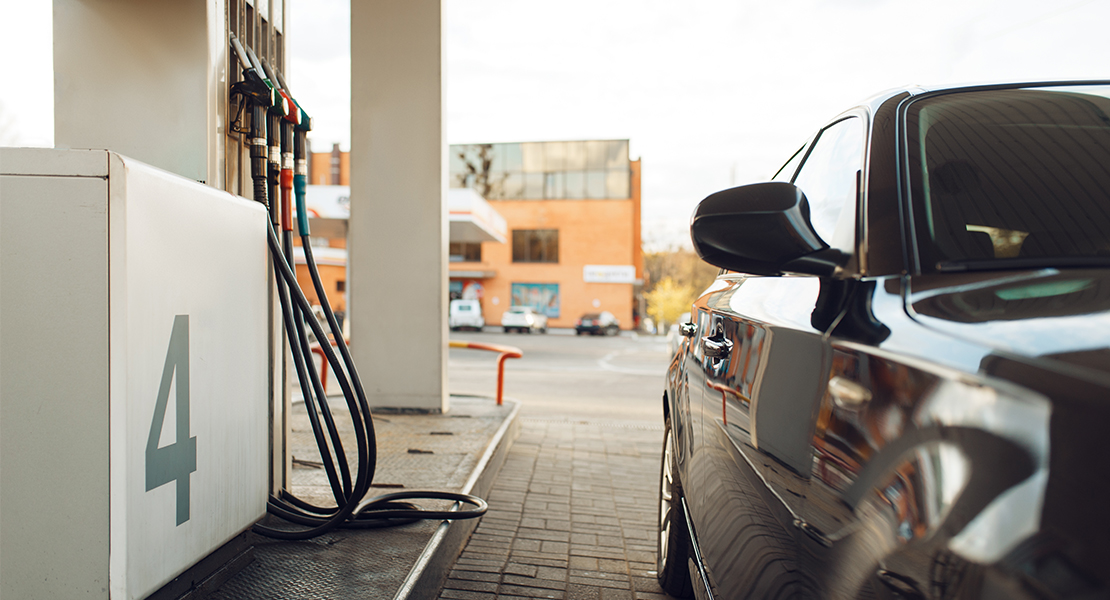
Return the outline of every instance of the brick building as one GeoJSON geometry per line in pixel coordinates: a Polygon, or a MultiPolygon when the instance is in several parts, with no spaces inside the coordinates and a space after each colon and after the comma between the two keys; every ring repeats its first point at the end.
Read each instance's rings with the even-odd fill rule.
{"type": "MultiPolygon", "coordinates": [[[[623,329],[631,329],[638,320],[634,290],[643,277],[640,223],[640,160],[629,160],[628,140],[600,140],[452,145],[449,149],[449,205],[451,225],[449,256],[450,295],[454,298],[479,298],[487,324],[496,325],[509,306],[528,305],[548,315],[550,327],[573,327],[582,313],[608,311],[616,315],[623,329]],[[459,188],[470,188],[488,202],[457,195],[459,188]]],[[[327,274],[329,294],[345,292],[345,240],[345,213],[349,189],[349,154],[334,146],[331,152],[311,154],[309,202],[322,212],[312,219],[322,225],[332,217],[333,229],[320,233],[319,245],[332,248],[313,251],[331,258],[327,274]]],[[[306,276],[301,283],[311,300],[316,297],[306,276]]]]}
{"type": "Polygon", "coordinates": [[[452,295],[481,298],[486,323],[499,324],[502,313],[511,306],[526,305],[548,314],[550,327],[573,327],[578,317],[587,312],[609,311],[617,317],[625,330],[634,327],[634,286],[643,279],[640,222],[640,160],[629,160],[628,140],[581,141],[454,145],[449,148],[449,185],[454,188],[467,187],[479,192],[507,222],[508,243],[451,243],[449,269],[452,295]]]}

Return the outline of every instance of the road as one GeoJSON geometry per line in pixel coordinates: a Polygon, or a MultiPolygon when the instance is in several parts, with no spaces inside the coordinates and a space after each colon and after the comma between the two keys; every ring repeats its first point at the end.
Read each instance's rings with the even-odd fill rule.
{"type": "MultiPolygon", "coordinates": [[[[514,334],[494,333],[488,328],[483,332],[451,332],[449,339],[515,346],[523,350],[523,358],[507,360],[505,376],[505,396],[522,401],[521,416],[526,418],[625,421],[661,424],[663,379],[668,359],[665,338],[661,336],[639,336],[626,331],[617,337],[575,336],[572,331],[552,331],[546,334],[514,334]]],[[[451,348],[449,358],[449,391],[453,394],[494,395],[496,388],[496,354],[474,350],[451,348]]]]}

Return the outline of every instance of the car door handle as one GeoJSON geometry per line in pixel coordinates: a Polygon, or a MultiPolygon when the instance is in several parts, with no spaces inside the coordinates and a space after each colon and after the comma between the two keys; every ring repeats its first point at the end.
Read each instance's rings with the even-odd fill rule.
{"type": "Polygon", "coordinates": [[[828,383],[828,391],[835,405],[841,409],[850,410],[857,410],[872,399],[871,391],[859,383],[840,376],[833,376],[828,383]]]}
{"type": "Polygon", "coordinates": [[[701,338],[703,350],[706,356],[714,358],[721,358],[730,354],[732,350],[733,345],[732,341],[727,338],[714,338],[709,336],[701,338]]]}

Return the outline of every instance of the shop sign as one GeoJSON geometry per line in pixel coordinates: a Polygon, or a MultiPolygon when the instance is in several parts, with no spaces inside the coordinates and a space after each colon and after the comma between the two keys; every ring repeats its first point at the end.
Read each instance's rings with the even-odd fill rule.
{"type": "Polygon", "coordinates": [[[589,283],[620,283],[624,284],[635,283],[635,267],[631,265],[585,265],[583,268],[583,281],[589,283]]]}

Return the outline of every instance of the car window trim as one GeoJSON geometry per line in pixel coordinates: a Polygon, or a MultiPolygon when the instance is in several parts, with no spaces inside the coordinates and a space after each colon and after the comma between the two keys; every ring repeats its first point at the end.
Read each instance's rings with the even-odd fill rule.
{"type": "MultiPolygon", "coordinates": [[[[859,254],[861,250],[860,245],[865,226],[861,226],[860,220],[865,217],[863,210],[866,195],[864,189],[870,153],[871,137],[870,112],[864,107],[856,107],[840,114],[820,128],[817,133],[813,136],[805,149],[806,155],[799,164],[790,180],[791,185],[795,182],[798,175],[809,159],[811,153],[825,131],[837,124],[852,118],[859,118],[863,128],[862,156],[860,158],[860,165],[856,172],[856,191],[854,199],[845,202],[855,205],[856,217],[853,221],[854,233],[852,247],[853,251],[844,269],[853,273],[859,273],[859,254]]],[[[837,237],[834,230],[833,238],[837,237]]]]}

